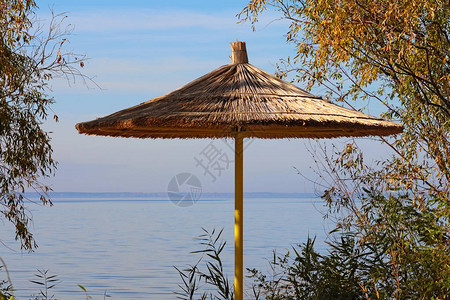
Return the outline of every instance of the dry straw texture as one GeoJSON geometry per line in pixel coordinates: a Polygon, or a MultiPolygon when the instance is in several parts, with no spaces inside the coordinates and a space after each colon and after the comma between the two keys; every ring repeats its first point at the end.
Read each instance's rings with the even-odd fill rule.
{"type": "Polygon", "coordinates": [[[389,135],[402,132],[403,127],[399,124],[383,120],[352,110],[341,107],[311,94],[291,84],[277,78],[247,63],[242,63],[223,66],[170,93],[135,106],[95,120],[77,124],[76,127],[80,133],[99,135],[145,138],[210,138],[234,137],[238,130],[245,137],[270,138],[325,138],[347,136],[389,135]]]}

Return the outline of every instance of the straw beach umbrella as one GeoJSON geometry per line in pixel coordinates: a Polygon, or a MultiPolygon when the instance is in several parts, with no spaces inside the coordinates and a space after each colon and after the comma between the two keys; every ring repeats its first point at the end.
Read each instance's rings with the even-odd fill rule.
{"type": "Polygon", "coordinates": [[[197,79],[174,91],[138,105],[92,121],[76,124],[79,133],[107,136],[146,138],[231,138],[235,140],[235,299],[243,300],[243,138],[328,138],[348,136],[384,136],[399,133],[404,129],[400,124],[387,121],[333,104],[327,100],[313,95],[264,71],[249,64],[246,51],[245,42],[235,42],[230,45],[232,49],[231,64],[225,65],[197,79]]]}

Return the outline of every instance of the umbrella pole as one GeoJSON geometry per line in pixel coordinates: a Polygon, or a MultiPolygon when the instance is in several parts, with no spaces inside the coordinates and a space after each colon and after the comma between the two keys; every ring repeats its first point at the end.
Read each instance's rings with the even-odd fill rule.
{"type": "Polygon", "coordinates": [[[237,132],[235,139],[235,228],[235,277],[234,282],[235,296],[235,300],[243,300],[243,137],[237,132]]]}

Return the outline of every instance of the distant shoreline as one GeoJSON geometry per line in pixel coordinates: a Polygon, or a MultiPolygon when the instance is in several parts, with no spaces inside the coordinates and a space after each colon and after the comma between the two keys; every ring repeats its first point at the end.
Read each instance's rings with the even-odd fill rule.
{"type": "MultiPolygon", "coordinates": [[[[49,194],[50,198],[123,198],[167,198],[167,192],[144,193],[128,192],[50,192],[49,194]]],[[[265,192],[244,192],[244,198],[319,198],[318,193],[287,193],[265,192]]],[[[234,197],[234,193],[202,193],[202,198],[230,198],[234,197]]],[[[34,192],[28,192],[23,195],[29,198],[34,198],[39,197],[39,194],[34,192]]]]}

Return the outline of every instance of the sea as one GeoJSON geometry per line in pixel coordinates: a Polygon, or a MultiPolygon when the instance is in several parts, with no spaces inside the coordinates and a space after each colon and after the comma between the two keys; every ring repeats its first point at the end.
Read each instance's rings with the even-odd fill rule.
{"type": "MultiPolygon", "coordinates": [[[[55,286],[48,290],[47,299],[86,299],[87,295],[94,299],[176,299],[175,291],[181,292],[182,281],[175,267],[182,269],[203,259],[199,265],[202,269],[207,258],[193,251],[205,249],[197,239],[202,233],[223,230],[221,239],[227,243],[221,256],[226,274],[233,283],[234,245],[234,198],[230,195],[205,197],[186,207],[180,206],[163,196],[135,197],[128,195],[110,195],[82,196],[61,194],[53,197],[53,207],[29,204],[29,213],[33,219],[31,227],[39,247],[33,252],[21,251],[18,243],[11,242],[13,229],[8,223],[3,224],[2,245],[0,245],[0,255],[7,267],[15,292],[16,299],[34,299],[45,287],[31,281],[42,282],[42,272],[57,280],[55,286]]],[[[317,251],[326,251],[325,241],[332,224],[323,217],[326,210],[320,198],[308,195],[259,195],[244,196],[244,268],[255,268],[270,275],[269,262],[275,253],[282,255],[306,241],[308,237],[316,237],[317,251]]],[[[245,277],[246,294],[250,295],[252,280],[245,277]]],[[[6,279],[6,273],[3,268],[0,272],[0,279],[6,279]]]]}

